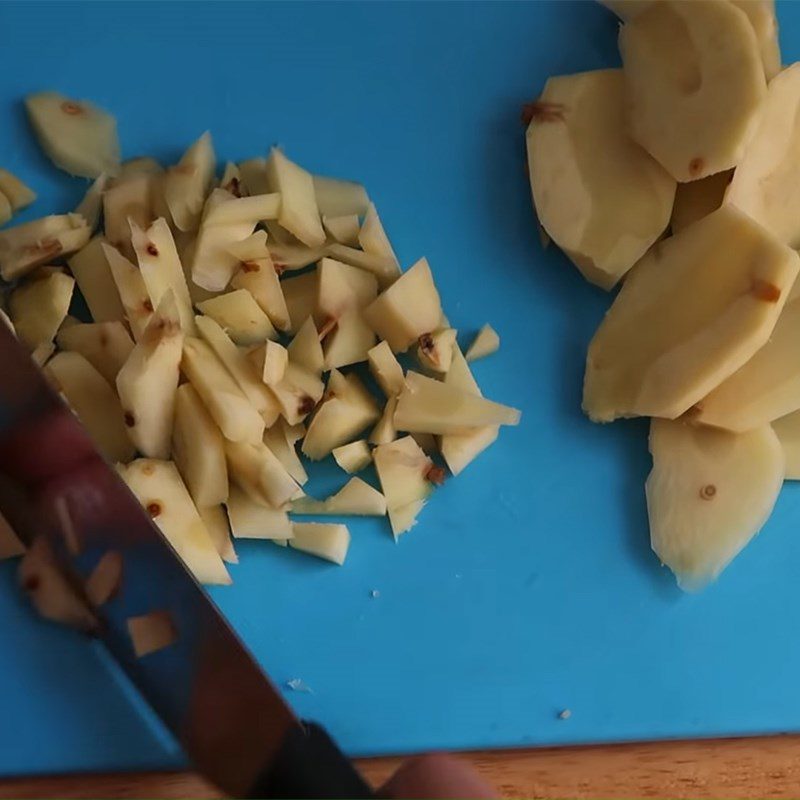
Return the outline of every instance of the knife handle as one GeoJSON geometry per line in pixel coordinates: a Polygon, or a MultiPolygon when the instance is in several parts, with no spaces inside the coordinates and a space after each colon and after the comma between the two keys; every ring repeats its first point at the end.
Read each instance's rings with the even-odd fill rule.
{"type": "Polygon", "coordinates": [[[249,794],[250,798],[304,798],[321,800],[327,798],[358,800],[375,796],[348,758],[341,751],[323,728],[314,722],[302,722],[290,728],[279,751],[270,766],[259,778],[249,794]]]}

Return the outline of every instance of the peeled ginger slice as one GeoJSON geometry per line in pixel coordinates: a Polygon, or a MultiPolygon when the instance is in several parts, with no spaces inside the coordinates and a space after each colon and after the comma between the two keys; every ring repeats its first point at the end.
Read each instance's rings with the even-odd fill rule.
{"type": "Polygon", "coordinates": [[[800,62],[789,67],[771,81],[758,127],[734,173],[725,200],[735,205],[762,225],[784,243],[796,248],[800,245],[800,215],[796,212],[800,204],[800,103],[800,62]]]}
{"type": "Polygon", "coordinates": [[[673,419],[681,415],[750,359],[769,338],[800,266],[797,254],[735,208],[727,205],[653,248],[629,276],[590,344],[584,386],[584,409],[592,420],[603,422],[626,416],[656,416],[673,419]]]}
{"type": "Polygon", "coordinates": [[[26,96],[25,103],[29,120],[44,151],[57,167],[73,175],[94,179],[105,173],[114,174],[118,171],[120,162],[120,150],[115,118],[105,111],[85,100],[74,100],[54,92],[42,92],[26,96]]]}
{"type": "Polygon", "coordinates": [[[466,360],[469,362],[482,358],[492,354],[498,350],[500,346],[500,340],[499,336],[493,328],[489,324],[485,324],[481,329],[465,354],[466,360]]]}
{"type": "Polygon", "coordinates": [[[288,540],[289,547],[311,554],[339,565],[343,565],[345,561],[350,542],[350,534],[348,528],[342,524],[312,523],[292,523],[293,536],[288,540]]]}
{"type": "Polygon", "coordinates": [[[659,237],[668,224],[675,192],[675,180],[629,136],[625,111],[625,87],[622,70],[603,70],[550,78],[540,98],[532,107],[532,118],[526,135],[530,181],[537,214],[546,232],[570,258],[587,280],[606,289],[613,287],[659,237]]]}
{"type": "Polygon", "coordinates": [[[340,491],[323,501],[316,500],[306,497],[293,501],[291,510],[293,514],[312,515],[331,515],[384,516],[387,511],[387,505],[385,497],[379,492],[360,478],[354,477],[348,481],[340,491]]]}
{"type": "Polygon", "coordinates": [[[687,591],[697,590],[714,580],[762,527],[771,513],[784,479],[785,457],[777,436],[768,424],[744,433],[737,434],[682,422],[654,419],[651,424],[650,448],[653,458],[653,468],[647,480],[646,488],[652,547],[661,560],[674,572],[680,586],[687,591]]]}
{"type": "Polygon", "coordinates": [[[747,16],[732,4],[715,0],[660,0],[621,27],[619,45],[625,72],[627,108],[631,137],[643,147],[679,182],[696,180],[736,166],[740,161],[757,124],[766,89],[766,81],[757,40],[747,16]]]}

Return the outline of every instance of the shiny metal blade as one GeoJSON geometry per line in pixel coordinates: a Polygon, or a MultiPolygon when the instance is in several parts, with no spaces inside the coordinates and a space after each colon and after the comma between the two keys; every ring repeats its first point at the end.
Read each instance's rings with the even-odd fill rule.
{"type": "Polygon", "coordinates": [[[0,511],[26,544],[44,534],[78,583],[85,579],[104,553],[117,550],[123,557],[123,579],[118,593],[100,609],[99,638],[181,744],[197,769],[227,793],[244,797],[271,762],[289,729],[299,724],[270,681],[111,466],[104,461],[81,426],[12,335],[0,323],[0,511]],[[177,631],[177,641],[163,649],[137,659],[127,629],[128,618],[153,611],[167,611],[177,631]]]}

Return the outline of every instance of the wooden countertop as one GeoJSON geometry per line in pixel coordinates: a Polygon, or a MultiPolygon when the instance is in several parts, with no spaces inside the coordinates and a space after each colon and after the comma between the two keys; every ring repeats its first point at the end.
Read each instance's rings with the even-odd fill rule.
{"type": "MultiPolygon", "coordinates": [[[[496,786],[503,797],[552,798],[787,798],[800,796],[800,736],[651,743],[589,747],[480,752],[464,754],[488,780],[496,786]]],[[[0,781],[0,798],[200,798],[219,798],[218,793],[196,776],[184,773],[143,774],[54,777],[0,781]]],[[[362,772],[377,786],[400,764],[400,759],[381,758],[359,761],[362,772]]]]}

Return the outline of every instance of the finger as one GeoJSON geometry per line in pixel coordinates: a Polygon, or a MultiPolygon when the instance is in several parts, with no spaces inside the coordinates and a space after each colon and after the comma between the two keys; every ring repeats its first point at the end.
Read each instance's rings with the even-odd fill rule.
{"type": "Polygon", "coordinates": [[[63,534],[78,536],[87,545],[96,535],[102,535],[103,529],[112,526],[124,532],[122,513],[117,500],[122,493],[116,476],[98,456],[93,456],[73,466],[69,472],[57,475],[39,485],[35,497],[41,513],[56,523],[57,527],[63,534]]]}
{"type": "Polygon", "coordinates": [[[459,798],[465,800],[498,798],[498,794],[468,763],[455,757],[443,754],[432,754],[406,761],[380,791],[381,796],[391,798],[405,798],[409,800],[419,800],[434,798],[442,800],[455,800],[459,798]]]}
{"type": "Polygon", "coordinates": [[[76,465],[94,453],[93,448],[77,420],[66,408],[57,408],[45,416],[37,417],[31,421],[21,422],[0,439],[0,468],[8,475],[29,485],[44,481],[69,472],[76,465]]]}

